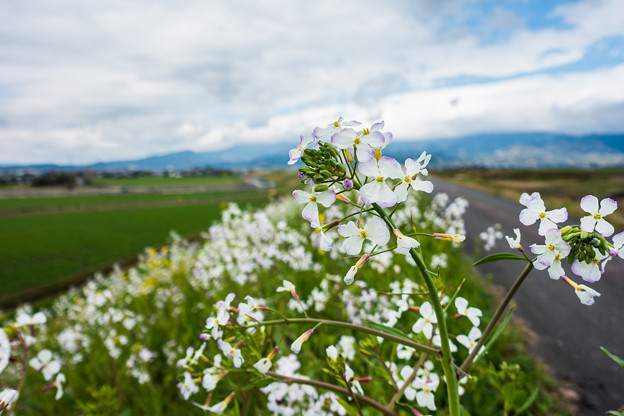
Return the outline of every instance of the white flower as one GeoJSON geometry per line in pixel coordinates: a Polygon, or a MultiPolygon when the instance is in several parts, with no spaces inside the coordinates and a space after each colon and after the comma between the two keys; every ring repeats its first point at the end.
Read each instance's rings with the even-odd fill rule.
{"type": "Polygon", "coordinates": [[[471,353],[476,346],[478,341],[481,337],[482,334],[478,327],[473,327],[469,332],[468,336],[462,334],[457,336],[456,340],[467,348],[471,353]]]}
{"type": "Polygon", "coordinates": [[[415,379],[413,385],[416,389],[420,389],[416,395],[416,399],[419,406],[426,407],[431,410],[436,410],[434,393],[437,388],[439,384],[439,375],[431,373],[429,377],[423,378],[419,378],[415,379]]]}
{"type": "Polygon", "coordinates": [[[372,217],[364,226],[363,228],[359,228],[352,220],[347,224],[338,226],[338,233],[347,239],[343,242],[342,249],[349,255],[358,255],[361,251],[363,242],[367,239],[380,246],[386,245],[389,241],[390,235],[385,223],[380,217],[372,217]]]}
{"type": "Polygon", "coordinates": [[[62,397],[64,393],[63,388],[63,383],[67,382],[66,381],[66,377],[63,373],[59,373],[56,377],[55,383],[54,383],[57,389],[57,391],[55,397],[56,400],[60,400],[62,397]]]}
{"type": "Polygon", "coordinates": [[[333,189],[329,189],[322,192],[318,192],[313,191],[309,193],[301,190],[295,190],[292,194],[298,203],[306,204],[302,212],[302,217],[310,222],[311,226],[315,228],[320,226],[318,206],[319,202],[323,206],[327,207],[331,206],[336,200],[336,194],[333,189]]]}
{"type": "Polygon", "coordinates": [[[226,397],[223,401],[216,404],[212,406],[201,405],[197,403],[194,403],[194,405],[205,411],[220,415],[224,412],[228,405],[234,397],[234,393],[232,393],[226,397]]]}
{"type": "Polygon", "coordinates": [[[213,391],[216,387],[218,383],[228,372],[219,372],[215,364],[215,367],[208,368],[204,371],[204,375],[202,379],[202,385],[207,392],[213,391]]]}
{"type": "Polygon", "coordinates": [[[4,329],[0,327],[0,374],[5,369],[9,362],[10,358],[10,343],[8,338],[4,329]]]}
{"type": "Polygon", "coordinates": [[[29,365],[38,371],[41,371],[44,378],[47,381],[51,380],[60,370],[61,366],[59,361],[55,359],[51,351],[44,349],[39,352],[37,356],[32,358],[29,362],[29,365]]]}
{"type": "Polygon", "coordinates": [[[374,158],[374,154],[373,149],[383,146],[385,139],[381,131],[365,129],[361,132],[357,133],[351,128],[346,128],[333,135],[331,141],[338,149],[345,149],[356,148],[356,155],[359,162],[367,162],[374,158]]]}
{"type": "Polygon", "coordinates": [[[199,387],[195,383],[190,372],[186,371],[184,373],[184,378],[183,382],[178,383],[178,387],[181,393],[185,400],[188,400],[190,396],[198,392],[199,392],[199,387]]]}
{"type": "Polygon", "coordinates": [[[423,191],[430,194],[433,190],[433,182],[420,180],[419,175],[427,176],[428,172],[426,168],[431,158],[431,155],[427,155],[425,151],[424,151],[416,161],[409,158],[405,160],[405,173],[400,177],[401,181],[395,188],[395,192],[398,202],[404,202],[407,198],[408,189],[412,189],[415,191],[423,191]]]}
{"type": "Polygon", "coordinates": [[[230,343],[223,341],[220,338],[218,341],[218,345],[221,350],[228,358],[232,358],[234,366],[239,369],[244,362],[240,349],[233,347],[230,343]]]}
{"type": "Polygon", "coordinates": [[[272,365],[272,361],[271,361],[275,355],[279,347],[275,347],[272,351],[267,357],[262,358],[257,362],[254,364],[254,368],[256,368],[260,373],[265,374],[268,372],[272,365]]]}
{"type": "Polygon", "coordinates": [[[594,298],[602,295],[593,289],[587,286],[578,284],[573,281],[566,276],[562,276],[563,280],[575,289],[575,292],[582,304],[590,306],[594,304],[595,302],[594,298]]]}
{"type": "Polygon", "coordinates": [[[412,329],[413,332],[418,333],[423,332],[423,333],[427,339],[431,338],[433,331],[433,325],[437,323],[437,318],[430,303],[427,301],[420,306],[419,311],[422,317],[417,320],[413,326],[412,329]]]}
{"type": "Polygon", "coordinates": [[[403,235],[400,230],[394,228],[393,233],[395,234],[397,241],[397,252],[404,255],[408,255],[411,248],[416,248],[421,244],[413,238],[403,235]]]}
{"type": "Polygon", "coordinates": [[[360,269],[367,263],[370,258],[370,254],[365,254],[357,261],[355,265],[350,268],[346,275],[344,279],[344,282],[348,285],[352,284],[354,280],[355,275],[359,269],[360,269]]]}
{"type": "Polygon", "coordinates": [[[385,181],[389,178],[397,179],[402,177],[403,173],[399,163],[394,159],[387,157],[381,157],[378,161],[374,159],[367,162],[362,162],[358,164],[358,170],[365,175],[374,179],[360,188],[360,196],[362,201],[367,204],[371,204],[376,203],[382,207],[391,207],[397,203],[397,196],[388,185],[385,181]]]}
{"type": "Polygon", "coordinates": [[[468,307],[468,302],[465,298],[461,297],[457,297],[455,300],[455,305],[457,309],[459,315],[467,316],[473,325],[473,326],[478,327],[480,323],[480,318],[482,315],[482,311],[477,308],[473,307],[468,307]]]}
{"type": "Polygon", "coordinates": [[[514,228],[513,230],[517,238],[513,239],[512,237],[506,236],[505,237],[511,249],[522,249],[522,247],[520,243],[521,237],[520,231],[518,228],[514,228]]]}
{"type": "Polygon", "coordinates": [[[568,215],[566,208],[562,208],[549,211],[546,211],[545,205],[538,192],[534,192],[531,196],[523,192],[519,202],[527,207],[520,212],[519,218],[521,223],[528,226],[534,224],[539,218],[540,224],[538,232],[541,235],[545,235],[548,230],[557,228],[556,223],[566,222],[568,215]]]}
{"type": "Polygon", "coordinates": [[[338,351],[336,347],[332,345],[328,347],[327,346],[326,351],[327,357],[334,361],[338,359],[338,351]]]}
{"type": "Polygon", "coordinates": [[[319,248],[324,251],[328,252],[332,250],[332,246],[333,242],[331,238],[329,238],[323,230],[323,229],[320,225],[314,229],[315,233],[319,235],[319,248]]]}
{"type": "Polygon", "coordinates": [[[532,252],[538,255],[533,264],[536,269],[541,270],[548,268],[549,276],[553,279],[557,279],[565,273],[560,261],[567,257],[570,252],[571,248],[569,244],[562,240],[560,230],[556,228],[547,231],[545,235],[545,245],[538,245],[534,244],[530,246],[532,252]]]}
{"type": "Polygon", "coordinates": [[[479,236],[485,243],[484,247],[486,251],[490,251],[492,249],[496,246],[496,240],[503,238],[503,233],[497,228],[501,226],[497,223],[496,226],[489,226],[485,231],[480,233],[479,236]]]}
{"type": "Polygon", "coordinates": [[[47,323],[47,319],[44,313],[38,312],[31,316],[22,310],[17,313],[15,325],[19,327],[21,326],[36,325],[47,323]]]}
{"type": "Polygon", "coordinates": [[[211,331],[212,338],[216,340],[222,337],[223,332],[220,329],[221,326],[225,326],[228,322],[230,318],[230,314],[228,313],[227,309],[223,308],[218,308],[216,316],[207,318],[205,328],[211,331]]]}
{"type": "Polygon", "coordinates": [[[9,388],[0,391],[0,414],[4,410],[11,407],[13,403],[17,401],[19,394],[16,390],[9,388]]]}
{"type": "Polygon", "coordinates": [[[289,151],[289,155],[290,159],[288,162],[289,165],[296,163],[301,157],[305,148],[306,148],[315,141],[315,138],[309,136],[304,138],[304,136],[300,136],[300,143],[298,147],[289,151]]]}
{"type": "Polygon", "coordinates": [[[358,126],[362,123],[354,120],[350,121],[345,121],[341,115],[338,120],[330,124],[326,128],[316,127],[313,131],[313,136],[320,140],[326,140],[330,139],[336,133],[340,132],[344,128],[358,126]]]}
{"type": "Polygon", "coordinates": [[[580,221],[582,230],[590,233],[594,231],[594,229],[603,236],[608,237],[614,233],[614,227],[602,218],[612,213],[617,209],[617,203],[615,200],[608,198],[602,200],[599,207],[597,198],[592,195],[588,195],[582,198],[580,206],[586,212],[590,214],[589,216],[582,217],[580,221]]]}
{"type": "Polygon", "coordinates": [[[300,352],[303,343],[308,340],[313,333],[313,329],[310,329],[305,332],[292,343],[290,348],[296,355],[300,352]]]}
{"type": "Polygon", "coordinates": [[[282,286],[278,287],[275,292],[278,292],[289,291],[291,294],[295,299],[299,299],[297,292],[296,294],[296,289],[294,284],[287,280],[283,280],[283,282],[282,286]]]}
{"type": "Polygon", "coordinates": [[[604,263],[601,267],[600,262],[604,260],[607,261],[610,257],[607,255],[603,255],[599,252],[596,252],[594,258],[588,263],[575,259],[571,267],[572,271],[577,275],[582,277],[586,281],[591,282],[595,282],[599,280],[604,272],[604,263]]]}

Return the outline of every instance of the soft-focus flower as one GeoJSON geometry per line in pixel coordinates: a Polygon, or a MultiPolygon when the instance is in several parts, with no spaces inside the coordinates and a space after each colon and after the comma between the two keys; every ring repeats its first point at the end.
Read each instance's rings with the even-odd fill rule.
{"type": "Polygon", "coordinates": [[[219,339],[218,341],[218,345],[221,350],[227,357],[232,359],[233,363],[236,368],[240,368],[244,361],[240,349],[234,347],[229,343],[219,339]]]}
{"type": "Polygon", "coordinates": [[[368,261],[370,259],[370,255],[366,254],[365,254],[357,261],[355,265],[351,267],[345,276],[344,281],[347,285],[349,285],[353,283],[356,274],[358,270],[362,268],[368,261]]]}
{"type": "Polygon", "coordinates": [[[349,255],[358,255],[361,251],[363,242],[367,239],[380,246],[384,246],[388,243],[390,236],[388,229],[384,221],[378,217],[372,217],[364,226],[363,228],[359,228],[352,220],[347,224],[339,226],[338,233],[347,239],[343,242],[342,249],[349,255]]]}
{"type": "Polygon", "coordinates": [[[308,340],[313,333],[313,329],[310,329],[305,332],[294,341],[291,345],[291,350],[297,355],[300,351],[303,343],[308,340]]]}
{"type": "Polygon", "coordinates": [[[9,362],[10,356],[10,343],[8,338],[4,329],[0,327],[0,374],[5,369],[9,362]]]}
{"type": "Polygon", "coordinates": [[[360,189],[360,196],[362,201],[367,204],[371,204],[376,203],[383,207],[391,207],[397,203],[397,196],[393,190],[386,184],[386,179],[390,178],[397,179],[402,177],[403,173],[400,164],[394,159],[385,156],[377,160],[371,160],[367,162],[360,162],[357,169],[363,174],[374,179],[372,181],[364,185],[360,189]]]}
{"type": "Polygon", "coordinates": [[[218,308],[216,316],[207,318],[205,328],[212,331],[210,332],[214,340],[221,338],[223,333],[220,329],[220,327],[225,326],[228,322],[230,318],[230,315],[226,308],[220,307],[222,308],[218,308]]]}
{"type": "Polygon", "coordinates": [[[480,318],[482,315],[482,311],[477,308],[473,307],[468,307],[468,302],[465,298],[461,297],[457,297],[455,300],[455,305],[457,309],[459,315],[466,316],[472,322],[473,326],[478,327],[480,323],[480,318]]]}
{"type": "Polygon", "coordinates": [[[614,233],[614,227],[603,218],[604,217],[614,212],[617,208],[617,203],[614,199],[606,198],[600,201],[600,206],[597,198],[592,195],[588,195],[582,198],[580,206],[586,212],[590,214],[590,215],[581,218],[581,228],[583,231],[591,233],[595,230],[603,236],[608,237],[614,233]]]}
{"type": "Polygon", "coordinates": [[[182,382],[178,383],[178,387],[181,395],[183,396],[185,400],[188,400],[190,396],[198,392],[199,392],[199,387],[195,383],[190,372],[186,371],[184,373],[184,379],[182,382]]]}
{"type": "Polygon", "coordinates": [[[567,257],[570,252],[571,248],[569,244],[562,240],[560,230],[556,228],[547,231],[545,235],[545,245],[540,245],[534,244],[530,246],[532,252],[538,255],[533,264],[536,269],[541,270],[548,268],[549,276],[553,279],[557,279],[565,273],[560,261],[567,257]]]}
{"type": "Polygon", "coordinates": [[[401,231],[395,228],[393,231],[397,239],[397,252],[404,255],[408,255],[411,248],[416,248],[421,244],[416,240],[401,233],[401,231]]]}
{"type": "Polygon", "coordinates": [[[420,306],[419,311],[422,317],[417,320],[413,326],[412,329],[413,332],[418,333],[423,332],[423,333],[427,339],[431,338],[433,331],[433,325],[437,323],[437,318],[431,305],[427,300],[420,306]]]}
{"type": "Polygon", "coordinates": [[[336,347],[332,345],[326,348],[326,353],[328,358],[335,361],[336,360],[338,359],[338,351],[336,347]]]}
{"type": "Polygon", "coordinates": [[[378,131],[372,131],[368,129],[365,129],[361,132],[356,133],[352,128],[346,128],[336,133],[332,137],[331,141],[338,149],[345,149],[356,148],[356,155],[359,162],[368,162],[374,158],[374,154],[373,149],[383,146],[385,139],[383,135],[378,131]]]}
{"type": "Polygon", "coordinates": [[[304,136],[300,136],[300,143],[298,147],[289,151],[289,155],[290,159],[288,162],[289,166],[295,163],[300,159],[302,155],[304,150],[311,144],[315,141],[315,137],[308,136],[304,138],[304,136]]]}
{"type": "Polygon", "coordinates": [[[583,280],[590,282],[595,282],[599,280],[604,272],[604,262],[601,267],[600,263],[609,259],[609,255],[603,255],[599,252],[596,252],[594,258],[588,263],[575,259],[571,267],[572,271],[577,275],[583,278],[583,280]]]}
{"type": "Polygon", "coordinates": [[[424,151],[416,161],[410,158],[405,160],[405,173],[400,177],[401,181],[395,188],[395,192],[398,202],[402,202],[407,199],[408,189],[412,189],[415,191],[423,191],[430,194],[433,190],[433,184],[429,181],[424,181],[420,179],[419,175],[427,176],[428,172],[426,168],[431,158],[431,155],[427,155],[425,151],[424,151]]]}
{"type": "Polygon", "coordinates": [[[283,282],[282,286],[278,287],[275,292],[278,292],[289,291],[295,300],[300,298],[296,292],[296,289],[294,284],[287,280],[283,280],[283,282]]]}
{"type": "Polygon", "coordinates": [[[497,228],[501,226],[498,224],[495,226],[489,226],[485,231],[480,233],[479,236],[485,243],[484,248],[486,251],[490,251],[492,249],[496,246],[496,240],[503,238],[503,233],[497,228]]]}
{"type": "Polygon", "coordinates": [[[423,378],[419,378],[415,379],[413,385],[416,389],[420,389],[416,395],[416,399],[419,406],[426,407],[431,410],[436,410],[435,399],[434,394],[439,384],[439,377],[435,374],[430,374],[429,377],[423,378]]]}
{"type": "Polygon", "coordinates": [[[59,373],[56,377],[55,383],[54,383],[57,390],[55,397],[56,400],[60,400],[64,394],[63,385],[66,381],[66,377],[63,373],[59,373]]]}
{"type": "Polygon", "coordinates": [[[21,310],[17,313],[15,325],[19,327],[22,326],[37,325],[46,323],[47,319],[44,313],[38,312],[31,316],[23,311],[21,310]]]}
{"type": "Polygon", "coordinates": [[[314,229],[315,233],[319,235],[319,248],[324,251],[328,252],[332,250],[332,246],[333,242],[326,234],[323,230],[323,227],[319,226],[314,229]]]}
{"type": "Polygon", "coordinates": [[[350,121],[345,121],[341,115],[338,120],[330,124],[326,128],[316,127],[313,131],[313,136],[320,140],[330,140],[334,134],[340,132],[343,128],[358,126],[362,123],[354,120],[350,121]]]}
{"type": "Polygon", "coordinates": [[[455,244],[459,244],[463,242],[466,238],[466,236],[465,235],[457,234],[452,235],[440,233],[434,233],[433,235],[435,239],[439,240],[450,241],[455,244]]]}
{"type": "Polygon", "coordinates": [[[474,326],[469,332],[468,336],[462,334],[457,336],[456,338],[459,343],[467,348],[471,353],[476,346],[482,334],[478,327],[474,326]]]}
{"type": "Polygon", "coordinates": [[[17,401],[19,394],[16,390],[9,388],[0,391],[0,414],[4,410],[11,407],[13,403],[17,401]]]}
{"type": "Polygon", "coordinates": [[[563,208],[547,211],[546,210],[545,205],[538,192],[534,192],[531,196],[523,192],[519,202],[527,207],[520,212],[519,218],[521,223],[527,226],[534,224],[538,220],[540,220],[540,225],[538,231],[539,235],[545,235],[548,230],[551,229],[557,228],[556,224],[566,221],[568,217],[567,209],[563,208]]]}
{"type": "Polygon", "coordinates": [[[514,228],[513,230],[516,236],[515,240],[512,237],[506,236],[505,237],[510,247],[510,248],[514,249],[523,250],[523,248],[520,243],[521,237],[520,231],[518,228],[514,228]]]}
{"type": "Polygon", "coordinates": [[[44,349],[39,352],[37,356],[32,358],[29,362],[29,365],[38,371],[41,371],[44,378],[47,381],[51,380],[60,370],[61,366],[59,361],[55,359],[51,351],[44,349]]]}
{"type": "Polygon", "coordinates": [[[576,283],[570,279],[566,276],[562,276],[563,280],[575,289],[575,293],[581,302],[582,304],[590,306],[594,304],[595,302],[594,298],[602,295],[595,290],[585,285],[580,285],[576,283]]]}
{"type": "Polygon", "coordinates": [[[277,345],[268,356],[260,359],[259,361],[254,364],[254,368],[256,368],[260,373],[265,374],[268,372],[272,365],[272,361],[271,361],[274,357],[278,349],[277,345]]]}
{"type": "Polygon", "coordinates": [[[343,186],[345,190],[351,190],[353,187],[353,181],[350,179],[345,179],[343,182],[343,186]]]}
{"type": "Polygon", "coordinates": [[[292,194],[297,201],[297,202],[306,204],[302,212],[302,217],[310,222],[311,226],[315,228],[320,226],[318,206],[319,202],[323,206],[327,207],[331,206],[336,200],[336,194],[333,189],[329,189],[321,192],[307,192],[300,190],[295,190],[292,194]]]}
{"type": "Polygon", "coordinates": [[[205,374],[202,378],[202,387],[208,392],[213,391],[216,387],[219,381],[224,378],[227,372],[223,371],[219,371],[214,368],[209,368],[204,371],[205,374]]]}
{"type": "Polygon", "coordinates": [[[205,411],[220,415],[221,414],[225,411],[228,405],[232,400],[235,394],[236,393],[232,393],[226,397],[223,401],[216,404],[212,406],[201,405],[197,403],[194,403],[194,405],[205,411]]]}

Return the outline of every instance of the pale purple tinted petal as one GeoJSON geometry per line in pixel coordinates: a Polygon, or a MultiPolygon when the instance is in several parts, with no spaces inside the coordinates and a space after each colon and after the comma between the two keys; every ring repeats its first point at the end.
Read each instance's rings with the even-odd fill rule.
{"type": "Polygon", "coordinates": [[[542,245],[532,244],[530,247],[532,253],[535,254],[539,254],[537,255],[544,253],[546,250],[547,249],[545,245],[542,245]]]}
{"type": "Polygon", "coordinates": [[[564,269],[563,269],[560,261],[557,261],[553,262],[548,270],[549,275],[551,279],[555,279],[555,280],[565,274],[565,273],[564,269]]]}
{"type": "Polygon", "coordinates": [[[348,126],[358,126],[362,123],[361,122],[354,120],[346,122],[345,122],[340,125],[347,127],[348,126]]]}
{"type": "Polygon", "coordinates": [[[596,231],[598,232],[605,237],[607,237],[611,236],[614,232],[614,228],[610,223],[605,220],[601,218],[597,222],[596,226],[595,227],[596,231]]]}
{"type": "Polygon", "coordinates": [[[365,162],[361,162],[358,164],[358,168],[359,172],[369,177],[376,177],[380,176],[380,174],[378,166],[376,161],[374,160],[370,160],[372,161],[365,162]]]}
{"type": "Polygon", "coordinates": [[[384,144],[385,140],[384,136],[378,131],[374,131],[367,135],[363,135],[361,139],[365,143],[374,148],[376,147],[380,147],[384,144]]]}
{"type": "Polygon", "coordinates": [[[397,198],[397,202],[402,202],[406,200],[407,198],[407,190],[409,185],[405,182],[401,182],[395,189],[395,194],[397,198]]]}
{"type": "Polygon", "coordinates": [[[600,279],[601,275],[599,268],[596,264],[592,263],[588,264],[583,261],[579,261],[578,259],[574,261],[571,267],[572,271],[577,275],[581,277],[586,281],[590,282],[594,282],[600,279]]]}
{"type": "Polygon", "coordinates": [[[321,204],[326,207],[328,207],[334,203],[336,199],[336,194],[334,190],[330,189],[331,190],[324,191],[318,194],[317,193],[316,199],[317,197],[317,202],[321,204]]]}
{"type": "Polygon", "coordinates": [[[550,230],[556,230],[558,231],[556,224],[549,219],[547,218],[541,218],[540,221],[539,229],[538,230],[538,234],[542,235],[546,235],[550,230]]]}
{"type": "Polygon", "coordinates": [[[538,270],[543,270],[550,266],[550,263],[536,259],[533,263],[534,267],[538,270]]]}
{"type": "Polygon", "coordinates": [[[320,225],[318,207],[316,203],[310,202],[305,207],[302,212],[302,217],[311,223],[311,225],[315,227],[320,225]]]}
{"type": "Polygon", "coordinates": [[[610,214],[614,212],[617,208],[617,203],[615,200],[608,198],[604,198],[600,203],[600,209],[599,213],[603,216],[609,215],[610,214]]]}
{"type": "Polygon", "coordinates": [[[311,194],[307,192],[300,190],[294,190],[292,194],[298,203],[305,203],[310,202],[310,198],[311,194]]]}
{"type": "Polygon", "coordinates": [[[331,141],[335,146],[341,149],[345,149],[352,146],[356,135],[355,131],[349,128],[340,131],[332,136],[331,141]]]}
{"type": "Polygon", "coordinates": [[[355,237],[350,237],[345,240],[342,245],[342,249],[344,250],[346,254],[351,255],[356,255],[360,253],[362,248],[363,240],[360,236],[353,236],[355,237]]]}
{"type": "Polygon", "coordinates": [[[380,245],[385,245],[389,240],[390,236],[389,231],[384,221],[377,217],[372,217],[368,222],[365,227],[367,234],[368,238],[374,243],[380,245]]]}
{"type": "Polygon", "coordinates": [[[624,244],[624,232],[620,232],[622,233],[619,233],[613,237],[613,244],[616,250],[620,250],[624,244]]]}
{"type": "Polygon", "coordinates": [[[595,196],[591,195],[586,195],[588,196],[583,197],[580,204],[581,208],[585,211],[591,214],[597,213],[599,208],[598,200],[595,196]]]}
{"type": "Polygon", "coordinates": [[[374,159],[374,154],[369,146],[365,144],[359,144],[361,145],[357,146],[356,153],[358,160],[358,161],[363,162],[373,161],[377,162],[374,159]]]}
{"type": "Polygon", "coordinates": [[[385,208],[394,206],[397,202],[397,198],[394,192],[390,189],[388,185],[384,183],[381,183],[380,192],[378,197],[377,202],[380,206],[385,208]]]}
{"type": "Polygon", "coordinates": [[[521,223],[527,226],[531,225],[535,223],[539,217],[539,214],[532,210],[528,208],[525,208],[520,212],[519,219],[521,223]]]}
{"type": "Polygon", "coordinates": [[[367,204],[371,204],[377,202],[378,199],[381,192],[381,188],[384,184],[373,179],[373,181],[363,186],[360,190],[360,196],[362,201],[367,204]]]}
{"type": "Polygon", "coordinates": [[[384,156],[380,158],[378,163],[379,169],[383,177],[388,178],[393,178],[395,179],[402,178],[404,175],[403,171],[399,163],[395,159],[388,157],[384,156]]]}
{"type": "Polygon", "coordinates": [[[593,232],[597,221],[593,216],[585,216],[587,217],[582,217],[580,221],[580,224],[582,231],[589,232],[593,232]]]}
{"type": "Polygon", "coordinates": [[[547,212],[547,217],[552,221],[555,223],[560,223],[566,221],[568,218],[568,213],[566,208],[562,208],[553,210],[547,212]]]}
{"type": "Polygon", "coordinates": [[[376,131],[382,129],[384,126],[384,121],[379,121],[381,122],[374,123],[371,127],[370,131],[376,131]]]}
{"type": "Polygon", "coordinates": [[[289,155],[290,159],[288,162],[289,165],[291,165],[295,163],[300,159],[302,152],[301,150],[297,149],[293,149],[289,151],[289,155]]]}
{"type": "Polygon", "coordinates": [[[320,238],[320,243],[319,245],[321,250],[326,251],[331,251],[332,249],[332,241],[325,233],[321,233],[320,238]]]}
{"type": "Polygon", "coordinates": [[[338,228],[338,234],[342,236],[343,237],[350,237],[359,235],[362,230],[358,227],[356,225],[353,221],[350,221],[349,223],[341,225],[338,228]]]}

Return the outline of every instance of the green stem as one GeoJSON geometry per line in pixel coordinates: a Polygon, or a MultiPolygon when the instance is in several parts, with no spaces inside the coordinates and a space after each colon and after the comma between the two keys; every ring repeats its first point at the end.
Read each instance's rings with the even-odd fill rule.
{"type": "Polygon", "coordinates": [[[329,326],[334,326],[347,328],[377,336],[390,340],[433,355],[440,355],[440,350],[417,343],[406,337],[405,338],[363,326],[340,321],[335,321],[311,318],[290,318],[286,320],[275,320],[265,321],[255,324],[240,326],[236,328],[245,328],[273,325],[304,324],[314,323],[329,326]]]}
{"type": "Polygon", "coordinates": [[[497,324],[515,293],[533,268],[533,264],[530,261],[518,277],[495,312],[494,316],[493,316],[475,347],[459,368],[463,372],[467,372],[478,353],[481,348],[487,340],[494,329],[495,325],[497,324]]]}
{"type": "MultiPolygon", "coordinates": [[[[449,407],[449,416],[459,416],[460,410],[458,388],[458,382],[456,374],[452,364],[452,357],[450,347],[448,331],[444,313],[438,294],[437,289],[421,256],[413,247],[409,252],[415,262],[430,295],[430,300],[436,316],[441,340],[442,356],[441,362],[446,382],[449,407]]],[[[376,204],[372,204],[376,211],[391,229],[396,229],[396,226],[383,208],[376,204]]]]}

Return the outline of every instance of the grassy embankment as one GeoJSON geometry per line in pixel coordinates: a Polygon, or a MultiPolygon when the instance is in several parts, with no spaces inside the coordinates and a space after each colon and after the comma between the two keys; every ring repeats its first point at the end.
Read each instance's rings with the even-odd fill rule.
{"type": "Polygon", "coordinates": [[[244,184],[242,178],[232,175],[210,177],[168,178],[150,177],[118,180],[108,179],[97,185],[159,187],[202,187],[202,192],[191,192],[190,188],[179,194],[150,193],[0,199],[0,229],[3,237],[0,242],[0,302],[6,304],[36,298],[82,280],[96,271],[110,268],[114,263],[129,264],[147,246],[157,246],[166,243],[171,230],[185,237],[195,237],[220,216],[221,202],[235,200],[244,205],[258,206],[266,202],[266,190],[227,191],[244,184]],[[214,192],[206,192],[205,188],[215,188],[214,192]]]}
{"type": "MultiPolygon", "coordinates": [[[[437,177],[455,182],[462,185],[489,192],[510,200],[517,201],[522,192],[540,192],[548,210],[565,206],[572,217],[577,218],[587,215],[580,207],[580,201],[583,196],[591,194],[601,199],[609,197],[615,199],[620,207],[624,207],[624,169],[620,168],[600,169],[601,170],[575,169],[497,170],[464,169],[452,170],[436,170],[431,173],[437,177]]],[[[624,210],[619,210],[609,216],[610,222],[618,229],[624,227],[624,210]]]]}

